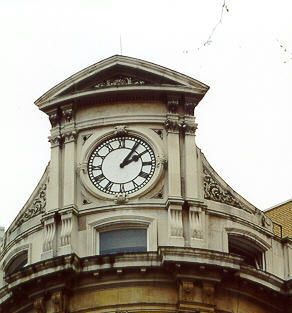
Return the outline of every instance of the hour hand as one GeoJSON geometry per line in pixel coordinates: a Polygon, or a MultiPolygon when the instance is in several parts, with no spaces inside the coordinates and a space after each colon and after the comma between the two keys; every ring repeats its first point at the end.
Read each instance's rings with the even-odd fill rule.
{"type": "Polygon", "coordinates": [[[130,158],[136,149],[139,145],[139,142],[136,142],[129,153],[125,158],[120,165],[121,169],[122,168],[126,165],[132,162],[133,160],[134,159],[130,159],[130,158]]]}

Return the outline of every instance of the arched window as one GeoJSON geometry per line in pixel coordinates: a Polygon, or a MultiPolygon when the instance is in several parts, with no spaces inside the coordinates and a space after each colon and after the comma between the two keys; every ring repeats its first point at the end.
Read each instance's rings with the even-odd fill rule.
{"type": "Polygon", "coordinates": [[[255,268],[264,270],[265,268],[265,256],[263,248],[257,244],[257,242],[245,236],[240,235],[236,234],[229,234],[228,237],[228,244],[229,252],[232,253],[236,254],[240,256],[244,259],[244,262],[248,265],[255,267],[255,268]]]}
{"type": "Polygon", "coordinates": [[[15,256],[12,259],[5,268],[5,273],[6,275],[10,275],[22,269],[28,262],[28,251],[26,250],[19,253],[15,256]]]}

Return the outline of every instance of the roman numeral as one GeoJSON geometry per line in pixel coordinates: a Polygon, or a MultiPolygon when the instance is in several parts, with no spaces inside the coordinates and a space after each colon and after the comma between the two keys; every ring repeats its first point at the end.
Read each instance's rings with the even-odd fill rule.
{"type": "Polygon", "coordinates": [[[101,170],[101,165],[97,165],[97,166],[92,165],[91,168],[93,170],[101,170]]]}
{"type": "Polygon", "coordinates": [[[149,175],[150,174],[142,171],[139,173],[139,176],[145,179],[147,179],[149,175]]]}
{"type": "Polygon", "coordinates": [[[150,161],[143,161],[142,164],[142,166],[152,165],[152,162],[150,161]]]}
{"type": "Polygon", "coordinates": [[[118,138],[118,142],[119,144],[118,149],[121,148],[125,148],[125,138],[118,138]]]}
{"type": "Polygon", "coordinates": [[[136,184],[135,181],[132,181],[134,188],[137,188],[138,186],[137,182],[136,184]]]}
{"type": "Polygon", "coordinates": [[[112,187],[114,183],[109,181],[104,188],[107,190],[111,190],[112,187]]]}
{"type": "Polygon", "coordinates": [[[106,146],[107,149],[108,147],[109,152],[107,153],[109,153],[114,150],[113,149],[113,148],[109,142],[106,146]]]}
{"type": "Polygon", "coordinates": [[[105,179],[105,176],[102,174],[99,175],[94,177],[95,181],[98,182],[99,182],[105,179]]]}
{"type": "Polygon", "coordinates": [[[125,191],[124,184],[120,184],[120,193],[124,193],[125,191]]]}

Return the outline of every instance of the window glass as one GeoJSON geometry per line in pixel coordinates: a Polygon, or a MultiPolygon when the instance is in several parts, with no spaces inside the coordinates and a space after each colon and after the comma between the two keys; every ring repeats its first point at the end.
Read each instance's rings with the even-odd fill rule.
{"type": "Polygon", "coordinates": [[[28,255],[27,251],[24,251],[19,254],[11,261],[6,270],[6,275],[10,275],[15,272],[21,270],[27,263],[28,259],[28,255]]]}
{"type": "Polygon", "coordinates": [[[147,229],[119,229],[117,230],[108,231],[104,232],[100,232],[100,254],[108,254],[124,252],[142,252],[147,251],[147,229]]]}

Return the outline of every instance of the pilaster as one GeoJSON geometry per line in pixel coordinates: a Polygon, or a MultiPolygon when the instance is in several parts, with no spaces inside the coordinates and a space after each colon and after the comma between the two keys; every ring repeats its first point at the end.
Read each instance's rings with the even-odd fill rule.
{"type": "Polygon", "coordinates": [[[186,200],[191,200],[199,198],[199,188],[197,178],[199,174],[198,171],[198,162],[197,151],[195,141],[195,133],[197,128],[197,124],[195,122],[195,117],[185,116],[183,120],[180,125],[184,138],[183,154],[184,158],[184,178],[185,182],[184,186],[184,195],[186,200]]]}
{"type": "Polygon", "coordinates": [[[60,207],[61,189],[61,184],[60,180],[61,176],[61,170],[62,150],[61,152],[62,144],[62,137],[60,131],[60,123],[61,117],[60,113],[58,109],[54,109],[48,113],[52,128],[51,129],[51,134],[49,138],[49,142],[51,143],[51,158],[49,168],[49,173],[50,181],[48,185],[48,197],[47,211],[54,211],[60,207]]]}
{"type": "Polygon", "coordinates": [[[76,144],[77,132],[75,126],[75,121],[73,108],[71,103],[61,107],[62,117],[62,127],[61,131],[63,139],[64,144],[63,172],[63,208],[71,207],[75,207],[76,191],[76,144]]]}

